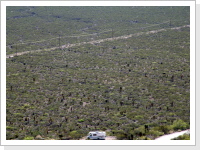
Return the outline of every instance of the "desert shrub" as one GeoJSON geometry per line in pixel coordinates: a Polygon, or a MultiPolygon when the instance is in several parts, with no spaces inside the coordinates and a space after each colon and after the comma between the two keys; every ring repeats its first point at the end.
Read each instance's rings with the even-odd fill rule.
{"type": "MultiPolygon", "coordinates": [[[[101,129],[102,131],[106,131],[107,129],[107,127],[102,127],[101,129]]],[[[107,136],[109,132],[110,133],[109,131],[107,134],[107,136]]]]}
{"type": "Polygon", "coordinates": [[[124,131],[122,130],[112,130],[110,133],[111,136],[116,136],[117,139],[120,140],[126,139],[126,136],[124,131]]]}
{"type": "Polygon", "coordinates": [[[78,122],[81,122],[79,123],[86,121],[83,119],[79,119],[78,122]]]}
{"type": "Polygon", "coordinates": [[[32,136],[36,137],[37,135],[41,135],[41,132],[38,130],[33,130],[30,132],[32,136]]]}
{"type": "MultiPolygon", "coordinates": [[[[13,114],[17,117],[23,117],[25,115],[21,113],[15,113],[13,114]]],[[[23,108],[22,107],[22,109],[23,109],[23,108]]]]}
{"type": "Polygon", "coordinates": [[[154,138],[164,135],[164,132],[162,132],[155,130],[150,130],[148,134],[149,135],[153,137],[154,138]]]}
{"type": "Polygon", "coordinates": [[[164,132],[164,134],[170,133],[168,132],[173,129],[172,128],[171,126],[163,125],[161,126],[159,126],[159,130],[160,132],[164,132]]]}
{"type": "Polygon", "coordinates": [[[143,126],[139,126],[141,127],[137,128],[133,131],[136,136],[141,136],[145,135],[145,127],[143,126]]]}
{"type": "Polygon", "coordinates": [[[189,128],[189,125],[187,123],[180,119],[181,120],[175,120],[173,123],[172,127],[175,131],[180,130],[184,130],[189,128]]]}
{"type": "Polygon", "coordinates": [[[12,131],[12,130],[16,130],[16,128],[15,127],[7,126],[6,125],[6,129],[12,131]]]}
{"type": "Polygon", "coordinates": [[[77,131],[72,131],[68,134],[70,135],[72,139],[78,139],[82,137],[81,133],[80,133],[77,131]]]}
{"type": "Polygon", "coordinates": [[[26,137],[22,140],[34,140],[34,137],[33,137],[27,136],[29,137],[26,137]]]}
{"type": "Polygon", "coordinates": [[[19,137],[18,133],[14,134],[16,133],[6,132],[6,139],[8,140],[13,139],[17,139],[19,137]]]}
{"type": "Polygon", "coordinates": [[[146,136],[142,136],[142,137],[137,138],[137,140],[152,140],[146,136]]]}
{"type": "Polygon", "coordinates": [[[126,135],[123,133],[117,133],[116,136],[117,139],[120,140],[126,139],[126,135]]]}
{"type": "Polygon", "coordinates": [[[134,119],[139,120],[145,118],[141,115],[138,115],[134,117],[136,118],[134,119]]]}

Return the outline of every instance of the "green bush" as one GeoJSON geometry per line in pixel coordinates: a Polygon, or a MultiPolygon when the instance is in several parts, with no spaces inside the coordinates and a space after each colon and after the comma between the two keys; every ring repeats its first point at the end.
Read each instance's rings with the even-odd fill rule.
{"type": "Polygon", "coordinates": [[[172,139],[173,140],[190,140],[190,134],[184,134],[182,135],[172,139]]]}
{"type": "Polygon", "coordinates": [[[138,120],[145,118],[141,115],[137,115],[139,116],[135,116],[135,119],[138,120]]]}
{"type": "Polygon", "coordinates": [[[135,129],[134,132],[134,134],[138,136],[142,136],[145,135],[145,130],[144,126],[140,126],[140,127],[135,129]]]}
{"type": "Polygon", "coordinates": [[[78,122],[84,122],[86,120],[82,119],[79,119],[78,122]]]}
{"type": "Polygon", "coordinates": [[[137,140],[152,140],[146,136],[142,136],[142,137],[137,138],[137,140]]]}
{"type": "Polygon", "coordinates": [[[154,138],[164,135],[164,132],[162,132],[155,130],[150,130],[148,134],[149,135],[153,137],[154,138]]]}
{"type": "Polygon", "coordinates": [[[117,139],[120,140],[126,139],[128,137],[124,134],[126,133],[122,130],[112,130],[110,133],[111,136],[116,136],[117,139]]]}
{"type": "Polygon", "coordinates": [[[34,137],[28,137],[30,136],[26,137],[22,140],[34,140],[34,137]]]}
{"type": "Polygon", "coordinates": [[[8,130],[12,130],[10,131],[15,130],[15,127],[7,126],[6,126],[7,131],[8,130]]]}
{"type": "Polygon", "coordinates": [[[40,130],[39,132],[39,129],[35,130],[33,130],[29,133],[31,133],[31,136],[37,137],[35,136],[40,135],[42,134],[40,130]]]}
{"type": "Polygon", "coordinates": [[[69,135],[70,135],[72,139],[78,139],[82,137],[82,135],[77,131],[71,131],[69,135]]]}
{"type": "Polygon", "coordinates": [[[168,132],[173,129],[172,128],[171,126],[163,125],[159,127],[159,131],[162,132],[164,132],[164,134],[170,133],[168,132]]]}
{"type": "Polygon", "coordinates": [[[126,139],[126,135],[123,133],[118,133],[116,136],[118,140],[121,140],[126,139]]]}
{"type": "Polygon", "coordinates": [[[180,119],[181,120],[175,120],[173,123],[172,127],[175,131],[180,130],[184,130],[189,128],[189,125],[187,123],[180,119]]]}

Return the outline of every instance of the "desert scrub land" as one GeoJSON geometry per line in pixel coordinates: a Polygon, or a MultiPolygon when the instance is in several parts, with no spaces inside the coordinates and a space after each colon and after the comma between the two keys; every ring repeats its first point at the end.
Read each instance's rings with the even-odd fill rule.
{"type": "Polygon", "coordinates": [[[139,31],[147,31],[155,29],[159,29],[171,27],[175,27],[184,25],[188,25],[190,22],[189,16],[190,8],[188,7],[100,7],[77,7],[33,7],[35,6],[26,7],[22,6],[22,7],[11,6],[6,8],[6,46],[7,44],[6,54],[10,54],[18,52],[29,51],[40,49],[45,49],[61,45],[70,44],[84,41],[89,41],[97,39],[107,38],[136,33],[139,31]]]}
{"type": "Polygon", "coordinates": [[[8,7],[7,12],[15,11],[18,12],[20,17],[15,18],[8,12],[7,29],[8,34],[7,41],[7,54],[12,54],[18,52],[28,51],[26,46],[30,44],[22,44],[16,49],[11,45],[19,40],[15,37],[20,37],[20,33],[24,32],[21,36],[21,41],[37,41],[44,40],[42,45],[38,46],[34,45],[30,49],[30,53],[18,56],[7,58],[6,63],[6,136],[8,140],[14,139],[25,140],[43,139],[47,140],[52,139],[60,140],[65,139],[79,139],[87,135],[90,130],[105,130],[109,136],[116,136],[118,140],[152,140],[159,136],[176,131],[190,128],[190,27],[185,25],[189,25],[189,7],[143,7],[111,7],[112,9],[104,7],[91,7],[85,11],[85,7],[76,8],[72,7],[63,8],[51,7],[8,7]],[[46,51],[34,52],[38,47],[42,48],[53,47],[69,43],[75,43],[84,42],[113,37],[113,40],[76,45],[69,48],[58,48],[52,51],[46,51]],[[33,30],[25,31],[21,27],[20,30],[15,30],[13,26],[9,21],[14,20],[25,26],[31,25],[35,18],[44,22],[38,23],[37,27],[42,28],[43,34],[37,32],[33,30]],[[54,43],[47,44],[49,38],[55,38],[61,30],[69,35],[74,35],[92,34],[92,38],[88,35],[82,36],[78,38],[70,37],[66,39],[61,34],[59,38],[54,39],[54,43]],[[124,39],[114,39],[114,37],[130,34],[143,32],[143,34],[136,34],[131,37],[124,39]],[[92,33],[98,32],[109,29],[110,33],[96,35],[92,33]],[[67,8],[69,16],[77,19],[71,19],[63,15],[67,8]],[[149,33],[152,30],[166,29],[162,31],[149,33]],[[66,28],[62,22],[67,22],[67,25],[74,24],[66,28]],[[48,27],[43,24],[45,21],[50,22],[48,27]],[[92,14],[93,11],[99,11],[99,15],[92,14]],[[158,22],[166,22],[159,25],[154,25],[158,22]],[[81,17],[82,11],[88,13],[81,17]],[[47,31],[51,32],[52,37],[50,37],[47,31]],[[19,19],[26,19],[29,21],[17,20],[19,19]],[[83,31],[79,29],[89,27],[83,31]],[[170,29],[175,27],[183,27],[176,29],[170,29]],[[174,15],[170,14],[173,8],[174,15]],[[130,30],[121,30],[129,27],[130,30]],[[177,20],[173,21],[168,22],[165,20],[177,20]],[[119,21],[119,26],[114,25],[119,21]],[[136,20],[131,23],[128,20],[136,20]],[[28,12],[31,16],[26,16],[28,12]],[[126,13],[118,13],[126,11],[126,13]],[[118,15],[121,15],[120,20],[118,15]]]}

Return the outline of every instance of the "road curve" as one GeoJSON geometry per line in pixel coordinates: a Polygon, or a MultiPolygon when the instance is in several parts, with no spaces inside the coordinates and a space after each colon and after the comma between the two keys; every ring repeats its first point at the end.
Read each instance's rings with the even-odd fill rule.
{"type": "Polygon", "coordinates": [[[189,128],[188,130],[186,130],[179,132],[171,133],[173,134],[164,135],[155,139],[156,140],[170,140],[177,137],[186,133],[187,134],[191,133],[190,132],[189,128]]]}
{"type": "MultiPolygon", "coordinates": [[[[188,129],[183,131],[177,132],[175,132],[171,134],[164,135],[155,139],[156,140],[164,140],[162,141],[166,140],[164,141],[170,140],[177,137],[186,133],[187,134],[191,133],[190,132],[190,129],[188,129]]],[[[106,139],[104,140],[117,140],[115,136],[106,136],[106,139]]],[[[88,138],[86,136],[80,139],[78,140],[85,140],[88,138]]]]}

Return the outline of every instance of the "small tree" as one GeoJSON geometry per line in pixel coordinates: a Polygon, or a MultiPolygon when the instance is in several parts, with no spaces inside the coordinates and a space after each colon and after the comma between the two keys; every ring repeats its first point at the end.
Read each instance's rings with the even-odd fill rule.
{"type": "Polygon", "coordinates": [[[77,139],[81,138],[81,134],[79,133],[77,132],[79,131],[72,131],[71,130],[70,135],[73,139],[77,139]]]}

